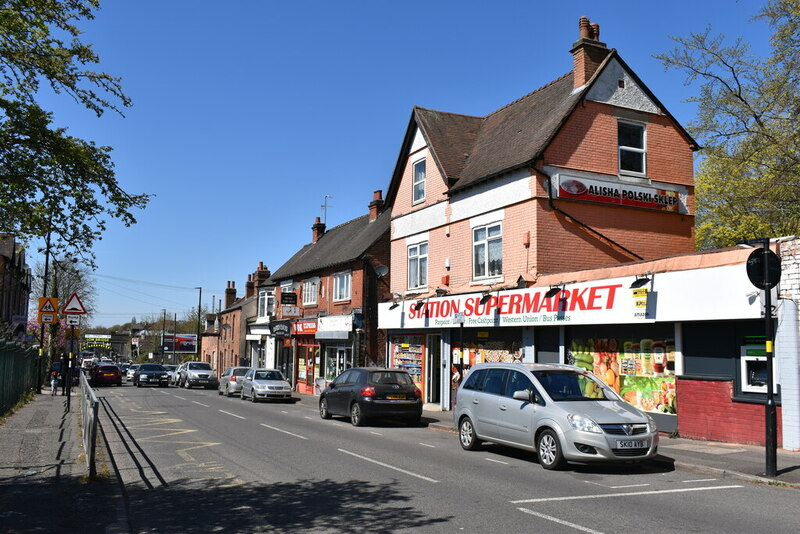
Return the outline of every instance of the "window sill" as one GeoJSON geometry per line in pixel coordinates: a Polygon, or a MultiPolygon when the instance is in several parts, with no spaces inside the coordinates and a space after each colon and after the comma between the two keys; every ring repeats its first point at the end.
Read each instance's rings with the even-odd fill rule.
{"type": "Polygon", "coordinates": [[[503,276],[499,277],[488,278],[482,279],[472,280],[469,285],[472,286],[484,286],[495,285],[499,283],[504,283],[504,277],[503,276]]]}

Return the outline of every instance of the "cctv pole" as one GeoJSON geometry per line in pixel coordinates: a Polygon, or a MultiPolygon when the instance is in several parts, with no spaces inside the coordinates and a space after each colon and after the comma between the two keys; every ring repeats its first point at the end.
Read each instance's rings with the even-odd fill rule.
{"type": "MultiPolygon", "coordinates": [[[[772,285],[769,274],[768,261],[763,261],[763,267],[765,290],[765,321],[767,368],[767,394],[765,410],[766,422],[766,434],[765,438],[766,454],[766,476],[773,477],[777,475],[777,411],[773,393],[774,385],[774,379],[773,366],[774,362],[773,345],[773,328],[771,294],[772,285]]],[[[763,244],[765,255],[769,250],[770,239],[764,239],[763,244]]]]}

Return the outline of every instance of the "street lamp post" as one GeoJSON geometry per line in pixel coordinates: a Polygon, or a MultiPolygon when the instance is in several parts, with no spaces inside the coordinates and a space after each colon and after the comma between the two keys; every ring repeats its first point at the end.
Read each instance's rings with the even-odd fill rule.
{"type": "Polygon", "coordinates": [[[166,323],[166,309],[162,309],[163,321],[162,325],[161,344],[161,349],[162,361],[166,361],[165,335],[166,323]]]}
{"type": "Polygon", "coordinates": [[[198,301],[197,316],[196,337],[196,341],[197,359],[200,360],[202,359],[201,354],[201,330],[200,332],[201,324],[201,313],[202,291],[202,287],[197,287],[194,289],[198,289],[199,293],[198,301]]]}

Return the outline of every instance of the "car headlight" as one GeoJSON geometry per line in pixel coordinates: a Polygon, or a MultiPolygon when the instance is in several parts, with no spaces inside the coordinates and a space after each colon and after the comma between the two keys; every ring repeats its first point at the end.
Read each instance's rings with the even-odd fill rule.
{"type": "Polygon", "coordinates": [[[580,415],[572,414],[568,414],[567,417],[568,420],[574,429],[581,431],[589,432],[594,433],[602,433],[601,429],[594,421],[589,418],[580,415]]]}
{"type": "Polygon", "coordinates": [[[647,421],[648,432],[651,433],[657,432],[657,426],[653,418],[645,413],[647,421]]]}

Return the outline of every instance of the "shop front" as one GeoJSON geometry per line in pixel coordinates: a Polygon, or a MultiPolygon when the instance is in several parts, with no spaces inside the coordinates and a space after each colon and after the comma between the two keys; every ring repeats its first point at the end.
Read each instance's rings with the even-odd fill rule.
{"type": "Polygon", "coordinates": [[[314,394],[315,378],[319,375],[320,346],[315,336],[317,329],[317,319],[304,319],[292,322],[292,332],[295,340],[296,356],[296,364],[297,374],[295,378],[296,384],[296,390],[300,393],[305,393],[314,394]]]}
{"type": "Polygon", "coordinates": [[[315,336],[320,345],[320,358],[317,375],[315,393],[319,394],[331,381],[343,371],[359,364],[355,356],[356,349],[355,345],[356,337],[356,332],[354,331],[355,319],[353,315],[346,315],[326,316],[318,318],[318,328],[315,336]]]}
{"type": "MultiPolygon", "coordinates": [[[[294,347],[292,335],[292,322],[289,320],[279,320],[270,322],[270,327],[271,335],[274,340],[274,367],[281,371],[288,381],[294,386],[296,382],[294,375],[294,347]]],[[[269,350],[266,350],[267,360],[269,362],[269,350]]]]}
{"type": "MultiPolygon", "coordinates": [[[[635,276],[622,267],[603,270],[606,275],[623,272],[627,275],[540,287],[504,289],[487,293],[432,297],[415,306],[380,304],[378,325],[389,332],[389,365],[406,368],[425,391],[430,391],[428,349],[431,335],[441,340],[442,359],[454,388],[473,364],[495,361],[572,364],[594,373],[631,404],[652,415],[663,432],[678,432],[689,437],[711,435],[717,440],[747,442],[763,439],[765,358],[764,347],[754,336],[763,333],[762,304],[748,279],[740,250],[719,258],[720,263],[702,268],[676,269],[675,259],[668,264],[673,270],[635,276]],[[743,435],[735,418],[746,414],[747,421],[762,421],[743,435]],[[719,415],[719,407],[724,405],[731,417],[719,415]]],[[[641,269],[655,270],[661,266],[655,262],[641,269]]],[[[797,361],[797,354],[777,355],[797,361]]],[[[443,410],[452,404],[442,398],[443,410]]]]}

